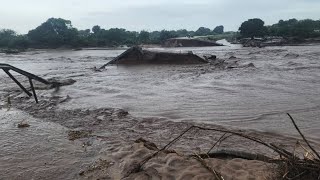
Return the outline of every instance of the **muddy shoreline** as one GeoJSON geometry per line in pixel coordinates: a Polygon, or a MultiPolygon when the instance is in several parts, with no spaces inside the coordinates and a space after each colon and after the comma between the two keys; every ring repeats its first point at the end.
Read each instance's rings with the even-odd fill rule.
{"type": "MultiPolygon", "coordinates": [[[[58,107],[65,102],[66,97],[58,96],[42,96],[39,104],[32,103],[32,99],[21,96],[17,93],[16,95],[11,95],[11,109],[4,103],[0,107],[1,114],[7,114],[4,119],[10,120],[6,124],[24,137],[29,138],[27,132],[24,136],[25,131],[34,131],[33,128],[44,131],[51,126],[56,130],[57,134],[53,135],[49,135],[47,140],[42,139],[44,136],[40,134],[40,139],[26,142],[30,143],[21,147],[23,149],[17,149],[8,144],[4,146],[3,141],[1,149],[7,147],[9,149],[1,153],[3,158],[0,158],[1,166],[1,173],[3,178],[18,179],[23,175],[24,178],[43,179],[54,179],[58,177],[65,179],[88,179],[97,178],[116,179],[128,172],[128,167],[121,166],[122,161],[126,162],[129,167],[133,163],[132,156],[127,156],[130,152],[134,154],[141,150],[147,154],[135,155],[134,162],[144,157],[153,151],[147,149],[142,145],[132,145],[137,139],[141,138],[154,143],[157,147],[162,147],[180,134],[184,130],[193,125],[198,125],[204,127],[218,128],[225,129],[225,127],[209,124],[202,123],[176,122],[161,118],[141,118],[132,116],[128,112],[121,109],[109,108],[102,108],[81,109],[65,110],[58,107]],[[17,123],[23,121],[31,126],[21,129],[17,127],[17,123]],[[8,158],[9,151],[12,151],[14,156],[19,157],[19,161],[12,161],[16,158],[8,158]],[[47,153],[43,150],[52,146],[62,146],[58,148],[49,149],[47,153]],[[27,165],[21,169],[21,163],[26,163],[27,165]],[[43,163],[32,163],[35,159],[43,163]],[[62,149],[67,154],[60,154],[62,149]],[[72,164],[64,162],[66,161],[73,162],[72,164]],[[127,153],[120,155],[122,151],[127,153]],[[52,140],[57,142],[52,144],[52,140]],[[33,153],[37,153],[36,157],[33,153]],[[96,166],[100,168],[92,168],[96,166]],[[31,169],[39,169],[36,171],[31,169]]],[[[215,133],[195,130],[193,131],[170,148],[182,154],[189,155],[195,152],[205,152],[221,137],[222,133],[215,133]]],[[[275,153],[256,143],[244,140],[238,137],[231,137],[216,148],[222,150],[233,150],[266,155],[273,157],[275,153]]],[[[246,130],[234,130],[277,144],[281,144],[282,147],[292,151],[297,139],[270,133],[264,133],[246,130]]],[[[5,139],[4,134],[7,129],[0,130],[2,137],[2,141],[5,139]]],[[[142,177],[145,175],[141,174],[133,174],[131,178],[136,177],[142,177]]],[[[25,139],[17,139],[15,143],[23,142],[25,139]]],[[[264,174],[271,169],[264,169],[261,173],[264,174]]],[[[320,147],[319,144],[313,142],[316,147],[320,147]]],[[[244,164],[251,161],[245,161],[241,164],[244,164]]],[[[0,101],[5,103],[5,98],[0,101]]],[[[48,131],[49,134],[53,132],[48,131]]]]}

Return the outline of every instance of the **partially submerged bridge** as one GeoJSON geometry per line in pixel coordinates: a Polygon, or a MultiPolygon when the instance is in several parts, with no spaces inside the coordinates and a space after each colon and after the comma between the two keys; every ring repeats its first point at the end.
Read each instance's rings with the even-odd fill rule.
{"type": "Polygon", "coordinates": [[[37,104],[38,102],[38,100],[33,83],[33,80],[35,80],[44,84],[48,85],[59,86],[59,83],[51,82],[48,81],[40,77],[26,71],[20,69],[16,67],[6,64],[0,63],[0,69],[1,69],[17,84],[29,97],[33,96],[37,104]],[[29,81],[32,93],[20,83],[10,72],[11,71],[13,71],[27,77],[29,81]]]}
{"type": "Polygon", "coordinates": [[[118,65],[130,65],[151,64],[179,64],[183,65],[190,64],[204,64],[209,63],[209,61],[191,52],[185,53],[169,52],[165,52],[153,50],[144,49],[140,47],[136,46],[130,48],[109,62],[99,68],[100,69],[104,69],[106,66],[115,64],[118,65]]]}

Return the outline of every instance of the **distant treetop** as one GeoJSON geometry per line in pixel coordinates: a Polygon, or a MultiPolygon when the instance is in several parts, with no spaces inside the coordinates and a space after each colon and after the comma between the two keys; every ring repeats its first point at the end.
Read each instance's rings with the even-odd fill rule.
{"type": "Polygon", "coordinates": [[[214,33],[219,34],[223,34],[224,32],[224,26],[222,25],[215,27],[213,31],[214,33]]]}
{"type": "Polygon", "coordinates": [[[251,38],[255,37],[259,37],[263,36],[267,34],[267,30],[265,26],[264,25],[264,21],[258,18],[253,18],[255,19],[250,19],[242,23],[239,29],[241,36],[245,37],[249,37],[251,38]]]}

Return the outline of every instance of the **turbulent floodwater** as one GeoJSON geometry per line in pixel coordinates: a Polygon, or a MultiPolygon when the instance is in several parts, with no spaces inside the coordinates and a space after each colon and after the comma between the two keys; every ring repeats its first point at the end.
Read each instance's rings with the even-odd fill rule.
{"type": "MultiPolygon", "coordinates": [[[[218,58],[227,60],[234,55],[239,64],[253,63],[257,68],[240,68],[221,70],[208,70],[204,67],[195,65],[187,66],[174,65],[170,66],[163,65],[159,66],[110,66],[101,72],[94,72],[91,68],[101,66],[125,50],[84,50],[80,51],[62,50],[37,51],[23,53],[19,55],[0,55],[0,63],[7,63],[46,78],[56,77],[71,78],[77,81],[74,85],[63,87],[59,93],[63,95],[69,95],[72,100],[58,107],[64,109],[106,107],[113,107],[125,109],[135,116],[144,117],[163,117],[176,121],[201,121],[205,122],[271,132],[278,132],[292,135],[296,133],[287,116],[287,112],[292,113],[302,130],[314,138],[320,137],[320,54],[320,46],[305,46],[254,48],[243,48],[239,46],[230,45],[223,47],[159,49],[179,52],[192,51],[197,54],[215,54],[218,58]]],[[[7,76],[0,71],[0,79],[7,76]]],[[[7,87],[1,81],[1,87],[7,87]]]]}

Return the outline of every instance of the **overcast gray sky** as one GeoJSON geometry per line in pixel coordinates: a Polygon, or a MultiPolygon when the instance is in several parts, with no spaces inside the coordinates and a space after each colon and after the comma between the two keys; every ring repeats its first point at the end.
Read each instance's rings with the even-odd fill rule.
{"type": "Polygon", "coordinates": [[[26,33],[51,17],[60,17],[72,21],[73,26],[79,29],[85,29],[90,28],[95,25],[99,25],[106,29],[114,27],[121,27],[130,30],[145,30],[182,29],[195,30],[201,26],[208,27],[212,29],[218,25],[224,25],[226,30],[237,30],[241,23],[250,18],[258,17],[264,20],[267,24],[272,24],[277,22],[281,19],[287,19],[292,18],[303,19],[308,18],[320,20],[320,0],[0,0],[0,28],[7,28],[16,30],[19,33],[26,33]]]}

